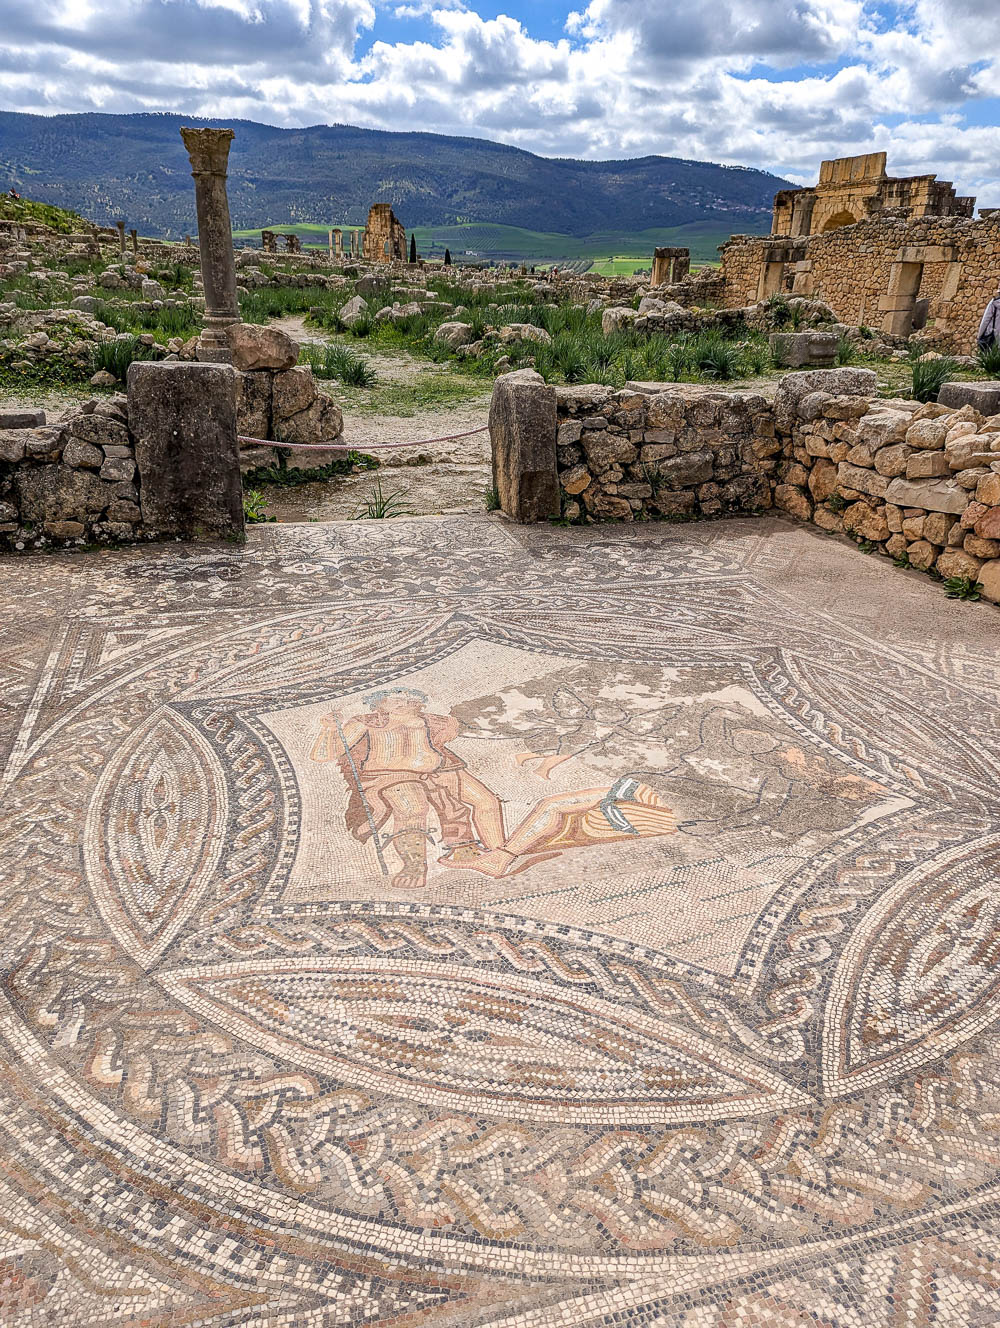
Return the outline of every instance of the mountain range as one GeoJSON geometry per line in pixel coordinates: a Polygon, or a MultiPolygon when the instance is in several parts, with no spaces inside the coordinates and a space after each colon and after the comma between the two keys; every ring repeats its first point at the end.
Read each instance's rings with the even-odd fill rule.
{"type": "Polygon", "coordinates": [[[605,230],[636,231],[712,221],[728,231],[767,230],[773,194],[788,182],[760,170],[656,156],[617,161],[551,159],[484,139],[373,130],[344,125],[283,129],[251,121],[211,121],[169,114],[69,114],[49,116],[0,111],[0,188],[75,210],[104,225],[121,219],[144,234],[174,238],[196,229],[190,170],[178,131],[181,124],[230,125],[236,134],[230,157],[229,200],[235,229],[302,222],[361,225],[372,202],[389,202],[408,227],[484,222],[582,236],[605,230]]]}

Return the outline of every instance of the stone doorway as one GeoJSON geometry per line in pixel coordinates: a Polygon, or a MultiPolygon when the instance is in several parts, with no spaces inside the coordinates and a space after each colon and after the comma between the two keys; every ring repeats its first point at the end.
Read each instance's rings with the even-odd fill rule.
{"type": "Polygon", "coordinates": [[[915,312],[923,274],[924,263],[915,261],[902,261],[891,264],[888,293],[881,303],[884,315],[882,329],[888,335],[903,337],[909,336],[914,329],[915,312]]]}

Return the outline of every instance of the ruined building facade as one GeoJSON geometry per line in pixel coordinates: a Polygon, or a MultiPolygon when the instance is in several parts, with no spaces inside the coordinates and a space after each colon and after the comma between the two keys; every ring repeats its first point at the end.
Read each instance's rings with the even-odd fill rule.
{"type": "Polygon", "coordinates": [[[885,336],[904,337],[923,330],[931,343],[964,354],[973,350],[981,313],[1000,284],[1000,211],[987,211],[973,219],[975,199],[957,197],[951,184],[927,175],[897,180],[886,175],[884,153],[823,163],[819,183],[810,189],[781,191],[775,198],[773,232],[770,236],[735,236],[721,248],[722,271],[706,278],[704,293],[694,281],[688,302],[711,299],[729,308],[738,308],[778,294],[799,295],[827,301],[841,322],[869,326],[885,336]]]}
{"type": "Polygon", "coordinates": [[[380,262],[405,261],[407,257],[407,239],[405,227],[395,216],[390,204],[380,203],[373,205],[370,209],[364,234],[363,247],[364,256],[371,262],[380,262]]]}

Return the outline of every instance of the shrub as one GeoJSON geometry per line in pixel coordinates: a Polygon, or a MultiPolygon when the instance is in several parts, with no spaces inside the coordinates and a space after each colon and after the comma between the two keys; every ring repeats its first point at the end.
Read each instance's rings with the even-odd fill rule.
{"type": "Polygon", "coordinates": [[[992,346],[978,351],[977,358],[981,369],[990,376],[994,377],[1000,373],[1000,342],[994,342],[992,346]]]}
{"type": "Polygon", "coordinates": [[[856,357],[856,347],[849,337],[845,336],[841,336],[838,342],[836,360],[837,358],[837,364],[843,366],[852,363],[856,357]]]}
{"type": "Polygon", "coordinates": [[[953,360],[943,357],[936,359],[915,361],[912,365],[912,395],[914,399],[923,403],[936,401],[940,388],[954,376],[956,366],[953,360]]]}
{"type": "Polygon", "coordinates": [[[102,370],[112,374],[118,380],[124,383],[129,365],[134,361],[154,358],[151,348],[142,344],[137,336],[131,335],[119,336],[111,340],[95,343],[90,349],[90,372],[95,373],[102,370]]]}
{"type": "Polygon", "coordinates": [[[346,385],[369,388],[373,386],[377,380],[376,372],[369,363],[346,346],[335,344],[320,345],[308,344],[301,347],[300,362],[309,365],[317,378],[334,378],[346,385]]]}
{"type": "Polygon", "coordinates": [[[402,493],[396,490],[383,491],[380,478],[376,478],[375,484],[354,515],[354,519],[386,519],[410,514],[402,506],[404,499],[402,493]]]}

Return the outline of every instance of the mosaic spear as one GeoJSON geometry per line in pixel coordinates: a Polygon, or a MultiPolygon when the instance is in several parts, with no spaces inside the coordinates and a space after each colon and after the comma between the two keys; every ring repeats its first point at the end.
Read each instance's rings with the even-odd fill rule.
{"type": "Polygon", "coordinates": [[[355,786],[366,815],[377,857],[383,876],[387,878],[389,873],[382,850],[379,836],[371,809],[365,794],[355,762],[342,725],[339,716],[335,716],[336,727],[354,780],[355,786]]]}

